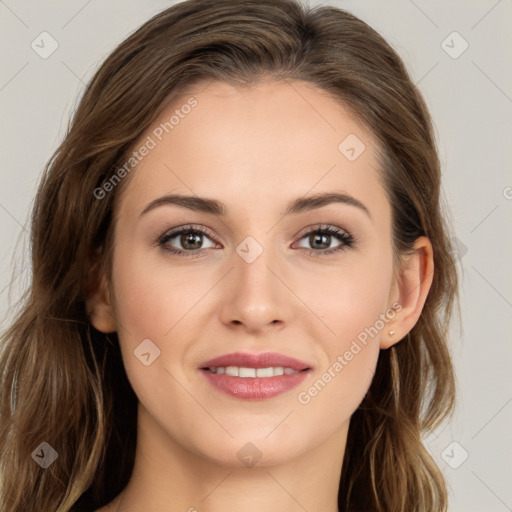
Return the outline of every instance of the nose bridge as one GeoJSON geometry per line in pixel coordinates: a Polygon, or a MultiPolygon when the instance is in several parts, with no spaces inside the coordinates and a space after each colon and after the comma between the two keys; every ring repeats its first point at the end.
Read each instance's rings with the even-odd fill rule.
{"type": "Polygon", "coordinates": [[[258,235],[261,242],[253,236],[247,236],[236,248],[236,252],[233,256],[233,263],[234,267],[230,283],[231,290],[225,295],[226,299],[223,305],[223,320],[227,322],[244,323],[248,328],[255,329],[260,328],[274,321],[284,321],[286,300],[284,296],[286,289],[275,275],[277,265],[275,248],[270,247],[270,236],[258,235]]]}
{"type": "Polygon", "coordinates": [[[241,289],[250,294],[258,293],[262,293],[268,296],[268,298],[275,296],[276,278],[270,270],[276,263],[276,251],[271,245],[271,237],[266,235],[262,241],[263,235],[258,235],[259,242],[254,236],[247,236],[236,248],[236,256],[234,256],[236,278],[238,283],[237,288],[241,289]]]}

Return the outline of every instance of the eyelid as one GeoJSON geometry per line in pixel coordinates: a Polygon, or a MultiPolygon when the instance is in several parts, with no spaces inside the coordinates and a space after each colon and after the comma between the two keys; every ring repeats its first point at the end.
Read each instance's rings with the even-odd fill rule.
{"type": "Polygon", "coordinates": [[[340,226],[337,226],[333,224],[321,223],[315,223],[304,228],[297,233],[294,238],[303,238],[304,236],[313,232],[321,231],[325,230],[329,230],[343,233],[349,236],[352,236],[349,231],[340,226]]]}

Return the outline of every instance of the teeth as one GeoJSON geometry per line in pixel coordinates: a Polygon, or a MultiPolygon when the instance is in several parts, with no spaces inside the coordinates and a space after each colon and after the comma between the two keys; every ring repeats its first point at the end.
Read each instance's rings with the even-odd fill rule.
{"type": "Polygon", "coordinates": [[[234,366],[230,366],[225,368],[226,372],[225,370],[226,375],[233,376],[239,376],[239,368],[234,366]]]}
{"type": "Polygon", "coordinates": [[[213,367],[208,370],[214,373],[244,378],[254,378],[258,377],[261,378],[294,374],[298,371],[290,368],[281,367],[253,368],[231,366],[226,367],[213,367]]]}
{"type": "Polygon", "coordinates": [[[282,370],[282,368],[274,368],[270,367],[268,368],[258,368],[256,371],[256,376],[259,377],[271,377],[279,374],[275,372],[278,370],[282,370]]]}
{"type": "Polygon", "coordinates": [[[246,377],[255,378],[256,376],[256,369],[252,368],[246,368],[242,367],[238,369],[238,376],[241,377],[246,377]]]}

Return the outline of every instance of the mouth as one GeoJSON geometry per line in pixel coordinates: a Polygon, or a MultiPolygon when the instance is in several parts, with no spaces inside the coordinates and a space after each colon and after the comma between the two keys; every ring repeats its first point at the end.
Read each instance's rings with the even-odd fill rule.
{"type": "Polygon", "coordinates": [[[276,367],[256,368],[248,367],[229,366],[225,367],[215,367],[201,368],[215,374],[224,374],[230,376],[244,378],[265,378],[284,375],[291,375],[299,372],[300,371],[307,371],[308,368],[301,370],[297,370],[287,367],[276,367]]]}
{"type": "Polygon", "coordinates": [[[244,353],[233,353],[213,359],[202,364],[200,370],[214,388],[232,397],[249,400],[260,400],[274,397],[291,390],[300,384],[312,370],[311,366],[299,360],[276,353],[250,354],[244,353]]]}

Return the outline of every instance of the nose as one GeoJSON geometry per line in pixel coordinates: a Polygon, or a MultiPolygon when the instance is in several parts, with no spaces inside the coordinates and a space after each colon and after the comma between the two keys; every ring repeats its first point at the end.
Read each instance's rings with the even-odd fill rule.
{"type": "Polygon", "coordinates": [[[283,283],[283,279],[277,267],[276,260],[272,255],[270,250],[264,249],[262,253],[253,261],[245,259],[237,254],[233,254],[233,262],[234,266],[224,284],[220,314],[221,321],[231,329],[238,329],[248,333],[255,334],[271,329],[281,329],[290,321],[291,313],[291,293],[283,283]]]}

